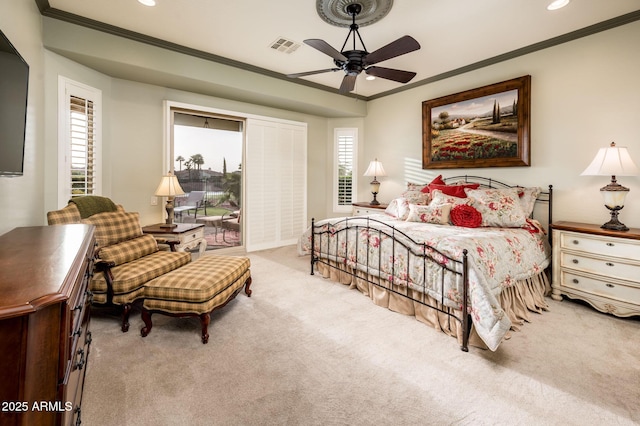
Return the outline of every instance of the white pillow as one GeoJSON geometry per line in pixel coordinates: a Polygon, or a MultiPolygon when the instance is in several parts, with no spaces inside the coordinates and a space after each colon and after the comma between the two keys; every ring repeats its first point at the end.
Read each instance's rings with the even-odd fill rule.
{"type": "Polygon", "coordinates": [[[428,206],[411,204],[409,206],[409,213],[406,221],[439,224],[448,224],[452,204],[426,205],[428,206]]]}
{"type": "Polygon", "coordinates": [[[395,199],[390,202],[388,206],[385,210],[385,214],[386,213],[392,216],[401,220],[406,220],[409,213],[409,201],[405,198],[401,197],[395,199]]]}

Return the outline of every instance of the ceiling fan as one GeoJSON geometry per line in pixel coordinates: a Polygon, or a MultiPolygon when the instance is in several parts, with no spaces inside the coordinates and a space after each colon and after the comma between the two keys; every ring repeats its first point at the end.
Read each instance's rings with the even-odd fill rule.
{"type": "Polygon", "coordinates": [[[354,90],[357,76],[363,71],[369,75],[403,83],[409,82],[417,73],[412,72],[375,66],[371,66],[377,63],[398,56],[420,49],[420,44],[410,36],[406,35],[370,53],[366,49],[358,30],[359,26],[356,23],[356,16],[362,11],[362,6],[357,3],[350,3],[345,10],[352,18],[349,32],[340,52],[321,39],[305,39],[304,43],[333,58],[336,67],[313,71],[291,74],[287,74],[289,78],[294,78],[329,72],[343,70],[345,74],[339,90],[342,95],[354,90]],[[353,39],[353,50],[344,50],[351,35],[353,39]],[[359,40],[363,50],[356,50],[356,34],[359,40]]]}

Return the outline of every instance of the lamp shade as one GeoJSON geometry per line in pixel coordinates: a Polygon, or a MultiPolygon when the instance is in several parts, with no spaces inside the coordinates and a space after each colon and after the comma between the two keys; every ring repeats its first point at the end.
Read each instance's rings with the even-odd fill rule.
{"type": "Polygon", "coordinates": [[[165,196],[172,197],[178,195],[183,195],[184,192],[180,185],[176,176],[170,173],[170,174],[163,176],[161,181],[155,192],[155,196],[165,196]]]}
{"type": "Polygon", "coordinates": [[[376,177],[381,176],[387,176],[387,175],[382,165],[383,164],[376,159],[373,161],[371,161],[367,169],[364,174],[364,176],[372,176],[376,177]]]}
{"type": "Polygon", "coordinates": [[[635,176],[639,174],[639,170],[632,160],[626,147],[617,147],[613,141],[609,147],[600,149],[591,163],[581,174],[586,176],[593,175],[618,176],[635,176]]]}

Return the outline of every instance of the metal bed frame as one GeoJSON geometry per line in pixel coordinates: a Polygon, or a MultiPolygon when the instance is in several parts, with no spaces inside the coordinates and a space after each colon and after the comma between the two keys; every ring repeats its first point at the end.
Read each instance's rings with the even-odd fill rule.
{"type": "MultiPolygon", "coordinates": [[[[465,248],[460,259],[451,258],[425,243],[417,242],[405,233],[383,222],[367,217],[352,218],[347,217],[331,223],[331,227],[324,225],[316,225],[313,217],[311,224],[311,275],[314,275],[314,266],[319,263],[362,280],[447,315],[450,320],[458,321],[462,328],[462,337],[461,350],[467,352],[471,326],[471,317],[469,311],[468,290],[468,254],[465,248]],[[347,259],[339,257],[338,247],[341,242],[347,244],[349,233],[354,228],[356,232],[356,253],[360,242],[357,237],[362,229],[366,229],[381,239],[384,236],[392,239],[392,255],[395,256],[397,250],[406,250],[408,258],[410,253],[422,261],[423,274],[425,278],[428,265],[432,264],[439,268],[439,299],[435,305],[426,300],[427,290],[427,282],[422,282],[418,291],[419,297],[412,297],[412,288],[408,285],[394,286],[395,277],[399,277],[402,271],[397,271],[394,263],[388,278],[381,277],[381,271],[377,271],[375,275],[371,275],[369,252],[368,247],[372,238],[367,238],[367,255],[363,265],[358,259],[353,270],[339,267],[347,264],[347,259]],[[457,316],[453,310],[445,305],[444,289],[445,283],[445,275],[447,271],[461,278],[463,286],[462,299],[459,309],[461,314],[457,316]],[[320,258],[318,253],[322,253],[323,244],[330,244],[330,236],[335,237],[335,257],[320,258]],[[376,223],[377,228],[369,228],[372,222],[376,223]],[[318,238],[319,250],[314,249],[318,238]],[[361,223],[365,218],[365,225],[361,223]]],[[[489,178],[463,175],[446,178],[445,182],[479,183],[481,188],[517,188],[522,186],[511,185],[489,178]]],[[[548,203],[548,224],[552,224],[552,202],[553,188],[550,184],[547,191],[541,191],[535,202],[548,203]]],[[[378,265],[380,265],[381,250],[378,250],[378,265]]],[[[549,242],[551,246],[551,232],[547,232],[549,242]]],[[[407,277],[411,265],[407,262],[407,277]]],[[[412,283],[414,289],[418,284],[412,283]]]]}

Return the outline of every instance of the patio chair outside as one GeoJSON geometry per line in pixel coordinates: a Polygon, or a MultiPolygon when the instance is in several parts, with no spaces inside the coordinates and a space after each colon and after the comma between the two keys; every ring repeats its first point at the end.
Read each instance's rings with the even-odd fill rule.
{"type": "Polygon", "coordinates": [[[176,218],[180,218],[182,221],[182,213],[186,211],[188,215],[190,210],[194,210],[194,218],[197,218],[197,209],[201,207],[204,203],[205,191],[192,191],[185,197],[179,197],[174,200],[177,205],[174,208],[174,214],[176,218]]]}
{"type": "Polygon", "coordinates": [[[222,218],[221,223],[223,234],[223,241],[227,242],[226,237],[226,232],[228,231],[233,232],[240,233],[241,229],[241,210],[239,210],[234,212],[230,212],[229,215],[225,214],[222,218]]]}

